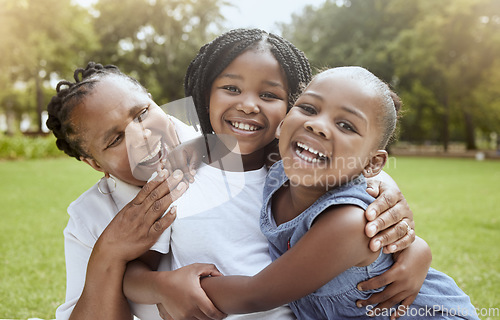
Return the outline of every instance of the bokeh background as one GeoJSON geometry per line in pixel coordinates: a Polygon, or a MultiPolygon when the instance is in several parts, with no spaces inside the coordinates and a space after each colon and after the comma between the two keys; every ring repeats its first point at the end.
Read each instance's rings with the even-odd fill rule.
{"type": "Polygon", "coordinates": [[[85,66],[88,61],[117,65],[121,70],[137,78],[148,88],[159,105],[182,98],[184,73],[189,63],[201,46],[223,32],[236,27],[258,27],[284,36],[305,53],[314,69],[346,65],[361,65],[389,83],[403,99],[404,109],[396,142],[390,145],[391,160],[386,170],[396,179],[414,211],[418,234],[428,241],[434,253],[433,266],[451,275],[470,296],[475,306],[493,310],[482,319],[500,318],[500,224],[499,220],[500,142],[500,0],[494,0],[303,0],[234,0],[0,0],[0,218],[0,318],[21,319],[36,317],[53,319],[55,308],[64,300],[65,276],[62,232],[67,221],[65,207],[101,177],[83,164],[64,156],[55,146],[54,140],[45,127],[46,107],[60,79],[72,79],[74,68],[85,66]]]}

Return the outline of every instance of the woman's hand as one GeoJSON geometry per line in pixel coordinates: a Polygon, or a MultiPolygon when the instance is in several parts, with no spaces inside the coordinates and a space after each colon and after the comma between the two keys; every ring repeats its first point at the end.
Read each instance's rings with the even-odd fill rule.
{"type": "Polygon", "coordinates": [[[154,244],[165,229],[169,227],[175,218],[175,210],[172,210],[168,213],[162,216],[174,200],[184,193],[188,186],[183,180],[183,175],[181,171],[177,170],[170,176],[165,170],[163,174],[158,176],[153,180],[144,185],[136,197],[121,210],[102,233],[95,245],[92,255],[100,253],[104,250],[106,255],[113,259],[126,263],[135,259],[144,253],[154,244]]]}
{"type": "Polygon", "coordinates": [[[133,200],[120,210],[101,235],[95,244],[88,262],[85,284],[83,291],[69,319],[93,319],[120,320],[132,318],[127,300],[123,293],[123,280],[127,263],[137,258],[148,250],[156,241],[161,234],[175,219],[175,211],[161,217],[173,200],[181,195],[187,187],[186,183],[182,182],[183,174],[179,171],[170,176],[164,174],[146,184],[133,200]]]}
{"type": "Polygon", "coordinates": [[[400,304],[397,308],[397,312],[390,315],[392,320],[402,315],[413,302],[417,296],[425,279],[432,260],[432,256],[430,248],[424,240],[417,237],[416,241],[406,249],[393,255],[395,261],[393,266],[386,272],[378,276],[358,284],[358,290],[371,290],[386,286],[383,291],[373,294],[368,300],[357,300],[357,307],[364,307],[368,305],[378,305],[370,311],[375,315],[383,313],[383,311],[400,304]]]}
{"type": "Polygon", "coordinates": [[[375,252],[384,246],[384,252],[389,253],[396,252],[408,247],[415,239],[415,236],[413,214],[409,207],[407,202],[397,185],[388,174],[382,171],[380,174],[373,178],[367,179],[367,192],[376,199],[373,203],[369,205],[365,213],[366,219],[369,221],[366,226],[365,231],[366,235],[372,238],[370,242],[370,249],[375,252]]]}
{"type": "Polygon", "coordinates": [[[161,296],[162,303],[156,305],[163,320],[204,319],[208,320],[215,319],[222,319],[227,316],[216,308],[201,287],[200,280],[202,277],[213,276],[223,276],[213,264],[203,264],[197,263],[169,272],[158,272],[158,279],[156,289],[161,296]]]}

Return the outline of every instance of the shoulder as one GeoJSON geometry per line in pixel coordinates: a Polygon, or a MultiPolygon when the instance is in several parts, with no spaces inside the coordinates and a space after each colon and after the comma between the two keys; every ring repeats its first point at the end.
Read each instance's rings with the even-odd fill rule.
{"type": "Polygon", "coordinates": [[[67,211],[70,217],[67,226],[64,231],[66,236],[71,235],[81,241],[88,242],[86,241],[95,242],[102,232],[111,221],[116,214],[117,210],[112,197],[103,195],[99,192],[96,184],[86,191],[68,206],[67,211]]]}

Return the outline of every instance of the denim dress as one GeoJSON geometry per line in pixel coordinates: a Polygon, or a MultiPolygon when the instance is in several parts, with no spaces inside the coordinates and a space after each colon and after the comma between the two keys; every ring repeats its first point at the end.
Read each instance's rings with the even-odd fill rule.
{"type": "MultiPolygon", "coordinates": [[[[332,206],[349,204],[358,206],[364,209],[375,199],[366,192],[366,182],[364,177],[360,176],[348,183],[337,188],[328,191],[312,205],[294,219],[277,226],[271,211],[272,196],[288,179],[284,172],[282,162],[280,161],[272,166],[268,173],[264,190],[264,202],[261,214],[261,230],[268,239],[271,258],[275,260],[296,244],[312,225],[315,219],[326,209],[332,206]]],[[[373,308],[369,306],[360,309],[355,304],[357,300],[366,300],[374,293],[382,290],[383,288],[367,291],[359,291],[356,287],[358,283],[383,273],[393,265],[392,254],[384,254],[381,250],[377,259],[369,265],[364,267],[351,267],[314,292],[289,304],[292,310],[298,319],[310,320],[333,319],[374,319],[367,315],[373,308]]],[[[453,279],[442,273],[431,268],[419,293],[411,307],[400,319],[479,319],[476,314],[468,296],[456,285],[453,279]]],[[[395,312],[395,308],[378,313],[376,319],[390,319],[391,312],[395,312]]]]}

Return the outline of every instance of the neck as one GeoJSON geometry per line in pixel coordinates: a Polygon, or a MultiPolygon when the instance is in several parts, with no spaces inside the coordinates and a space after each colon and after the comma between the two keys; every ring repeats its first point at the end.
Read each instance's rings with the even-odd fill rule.
{"type": "Polygon", "coordinates": [[[264,165],[266,153],[264,149],[261,149],[247,155],[243,155],[239,153],[230,151],[225,144],[218,138],[210,149],[209,155],[205,162],[211,166],[219,169],[227,171],[240,172],[256,170],[260,169],[264,165]]]}

